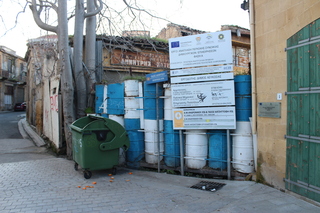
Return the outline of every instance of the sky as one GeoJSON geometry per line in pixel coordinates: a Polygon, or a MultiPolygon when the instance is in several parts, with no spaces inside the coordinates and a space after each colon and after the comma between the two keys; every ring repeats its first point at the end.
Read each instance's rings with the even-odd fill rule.
{"type": "MultiPolygon", "coordinates": [[[[108,25],[100,28],[99,33],[104,33],[105,31],[116,34],[123,30],[147,30],[151,32],[151,36],[154,36],[170,22],[199,30],[211,32],[219,31],[222,25],[235,25],[249,29],[249,15],[247,11],[242,10],[240,6],[243,0],[127,0],[128,3],[134,3],[134,7],[144,9],[154,16],[163,18],[168,21],[163,21],[162,19],[152,18],[144,12],[135,15],[135,21],[140,19],[140,22],[132,22],[133,15],[128,11],[122,1],[118,0],[102,0],[108,2],[108,6],[118,11],[123,11],[120,19],[117,13],[109,13],[108,17],[114,19],[115,30],[106,29],[108,25]]],[[[15,51],[17,55],[24,57],[27,48],[26,44],[28,39],[34,38],[53,33],[42,30],[35,24],[29,7],[25,7],[27,0],[0,0],[0,46],[5,46],[15,51]]],[[[73,10],[74,0],[67,0],[71,11],[73,10]]],[[[73,22],[70,21],[69,35],[73,33],[73,22]]],[[[56,25],[56,20],[50,20],[52,25],[56,25]]]]}

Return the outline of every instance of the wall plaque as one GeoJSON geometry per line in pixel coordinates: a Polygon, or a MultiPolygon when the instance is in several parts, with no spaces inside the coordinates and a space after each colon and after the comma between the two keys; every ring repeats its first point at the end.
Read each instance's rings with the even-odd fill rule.
{"type": "Polygon", "coordinates": [[[281,117],[281,103],[279,102],[260,102],[258,105],[258,116],[261,117],[279,118],[281,117]]]}

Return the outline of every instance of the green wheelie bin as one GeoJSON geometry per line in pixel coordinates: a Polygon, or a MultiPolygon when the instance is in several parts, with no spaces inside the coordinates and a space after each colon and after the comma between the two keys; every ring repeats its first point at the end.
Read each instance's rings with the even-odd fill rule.
{"type": "Polygon", "coordinates": [[[77,120],[70,125],[72,132],[73,159],[75,163],[74,169],[77,170],[79,165],[83,170],[84,177],[88,180],[92,175],[91,171],[94,170],[113,169],[113,174],[116,174],[116,167],[119,162],[119,148],[123,147],[125,151],[129,148],[130,142],[126,132],[122,125],[115,121],[104,117],[88,115],[90,116],[83,117],[77,120]]]}

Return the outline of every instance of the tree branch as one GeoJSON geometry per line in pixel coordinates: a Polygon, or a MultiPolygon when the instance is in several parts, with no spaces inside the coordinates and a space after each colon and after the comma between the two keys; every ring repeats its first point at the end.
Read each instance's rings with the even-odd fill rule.
{"type": "MultiPolygon", "coordinates": [[[[1,37],[6,35],[8,32],[16,27],[18,23],[18,18],[21,13],[25,13],[26,8],[28,4],[28,1],[23,8],[23,10],[17,13],[19,14],[16,15],[15,22],[14,26],[9,29],[5,31],[3,35],[1,35],[1,37]]],[[[4,20],[2,16],[0,14],[0,18],[5,27],[6,28],[4,20]]]]}
{"type": "Polygon", "coordinates": [[[103,6],[102,0],[98,0],[99,2],[99,6],[98,7],[97,0],[95,0],[94,1],[94,5],[95,3],[96,10],[93,11],[85,14],[85,18],[97,15],[101,10],[102,10],[103,6]]]}
{"type": "MultiPolygon", "coordinates": [[[[32,12],[34,19],[37,25],[42,29],[56,33],[57,33],[58,27],[56,26],[52,26],[45,23],[41,20],[40,16],[43,6],[43,1],[40,0],[40,7],[38,11],[37,8],[36,0],[32,0],[32,2],[30,6],[30,8],[32,12]]],[[[56,11],[57,7],[55,6],[54,10],[56,11]]]]}
{"type": "Polygon", "coordinates": [[[144,9],[139,9],[141,8],[131,6],[128,2],[127,4],[127,0],[123,0],[123,1],[125,4],[131,11],[135,17],[136,17],[132,10],[132,9],[135,10],[146,13],[147,14],[151,17],[155,18],[169,22],[172,22],[164,18],[153,15],[151,13],[144,9]]]}

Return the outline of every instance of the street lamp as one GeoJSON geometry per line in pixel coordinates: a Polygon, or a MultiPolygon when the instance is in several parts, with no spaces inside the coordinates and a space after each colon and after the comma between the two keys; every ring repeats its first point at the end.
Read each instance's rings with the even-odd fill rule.
{"type": "Polygon", "coordinates": [[[242,4],[241,3],[241,8],[244,10],[249,10],[249,0],[244,0],[242,4]]]}

